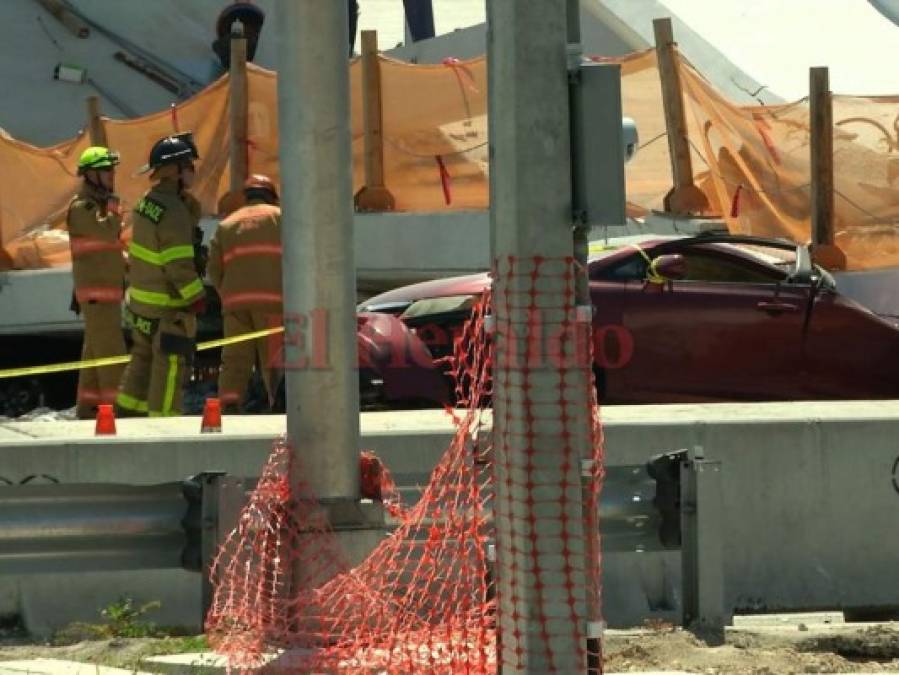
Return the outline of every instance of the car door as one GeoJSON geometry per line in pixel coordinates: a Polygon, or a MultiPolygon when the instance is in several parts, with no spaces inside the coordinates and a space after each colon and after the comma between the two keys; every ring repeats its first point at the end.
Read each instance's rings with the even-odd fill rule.
{"type": "Polygon", "coordinates": [[[638,280],[626,281],[622,312],[623,324],[633,338],[633,354],[629,365],[622,372],[619,384],[624,390],[623,399],[636,403],[786,399],[797,397],[797,378],[800,373],[803,320],[809,294],[808,286],[787,283],[786,274],[771,266],[756,263],[713,246],[692,246],[679,249],[668,247],[663,253],[678,253],[686,259],[686,277],[661,284],[638,280]]]}
{"type": "Polygon", "coordinates": [[[804,348],[804,370],[802,379],[806,398],[864,399],[893,398],[899,397],[899,361],[895,358],[899,350],[899,325],[878,316],[863,306],[843,296],[834,288],[823,288],[817,295],[808,323],[804,348]]]}

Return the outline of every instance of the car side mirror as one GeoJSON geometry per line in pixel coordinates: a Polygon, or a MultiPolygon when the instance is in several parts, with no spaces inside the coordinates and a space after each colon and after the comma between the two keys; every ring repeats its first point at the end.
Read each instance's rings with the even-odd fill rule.
{"type": "Polygon", "coordinates": [[[658,277],[667,281],[681,280],[687,277],[687,265],[686,260],[681,254],[665,254],[657,257],[652,261],[649,272],[650,276],[658,277]]]}

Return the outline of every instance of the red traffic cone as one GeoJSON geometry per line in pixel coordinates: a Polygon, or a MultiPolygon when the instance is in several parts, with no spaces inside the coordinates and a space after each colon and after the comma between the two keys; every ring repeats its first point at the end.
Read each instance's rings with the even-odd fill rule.
{"type": "Polygon", "coordinates": [[[222,432],[221,409],[220,400],[217,398],[207,398],[205,402],[201,426],[201,433],[222,432]]]}
{"type": "Polygon", "coordinates": [[[95,430],[95,435],[116,435],[116,431],[115,418],[112,404],[99,404],[97,412],[95,430]]]}

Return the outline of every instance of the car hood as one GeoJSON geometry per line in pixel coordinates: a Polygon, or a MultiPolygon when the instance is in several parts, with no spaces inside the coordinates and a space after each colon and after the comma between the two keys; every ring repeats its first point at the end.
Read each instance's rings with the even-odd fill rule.
{"type": "Polygon", "coordinates": [[[491,285],[490,275],[486,273],[468,275],[436,280],[409,285],[380,294],[365,301],[359,307],[359,311],[377,311],[378,307],[404,303],[409,303],[424,299],[464,295],[479,295],[491,285]]]}

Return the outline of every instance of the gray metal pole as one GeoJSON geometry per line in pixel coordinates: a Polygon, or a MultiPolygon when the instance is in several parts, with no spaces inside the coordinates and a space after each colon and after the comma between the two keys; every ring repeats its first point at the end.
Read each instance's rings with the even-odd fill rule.
{"type": "MultiPolygon", "coordinates": [[[[583,525],[585,530],[585,568],[587,572],[585,582],[588,586],[586,615],[587,627],[585,644],[588,650],[587,674],[592,675],[602,672],[602,613],[600,593],[599,562],[600,551],[599,528],[599,504],[591,501],[595,473],[589,469],[582,476],[583,525]]],[[[589,255],[589,238],[591,227],[587,222],[586,215],[573,208],[572,218],[573,252],[578,267],[575,278],[575,302],[578,307],[592,307],[587,270],[589,255]]],[[[579,79],[583,52],[581,33],[580,0],[567,0],[566,12],[567,22],[567,52],[570,77],[579,79]]],[[[582,443],[582,460],[592,461],[593,450],[589,443],[582,443]]],[[[593,148],[573,147],[572,153],[593,152],[593,148]]],[[[592,322],[582,327],[591,338],[592,322]]],[[[573,94],[569,99],[569,104],[574,101],[573,94]]],[[[572,86],[580,86],[578,81],[572,86]]]]}
{"type": "Polygon", "coordinates": [[[348,20],[346,3],[317,0],[278,0],[277,7],[279,34],[279,144],[282,190],[287,433],[299,461],[294,466],[303,473],[294,476],[307,482],[321,499],[357,499],[359,495],[359,407],[355,305],[355,271],[352,233],[353,223],[348,62],[346,54],[348,20]]]}
{"type": "MultiPolygon", "coordinates": [[[[504,378],[494,377],[494,443],[497,449],[496,488],[497,585],[499,592],[499,659],[503,672],[536,673],[554,672],[583,673],[587,666],[582,639],[586,630],[587,611],[582,547],[563,557],[557,529],[564,520],[570,538],[583,542],[579,459],[587,454],[589,420],[585,386],[582,401],[574,399],[576,386],[560,388],[560,382],[575,383],[584,369],[571,362],[550,363],[544,350],[540,364],[525,370],[501,365],[510,360],[510,353],[527,354],[525,330],[510,336],[499,329],[496,342],[498,376],[504,369],[512,386],[505,386],[504,378]],[[571,434],[567,440],[574,452],[567,469],[560,460],[561,428],[571,434]],[[564,572],[572,567],[581,571],[573,573],[570,592],[563,587],[564,572]],[[564,391],[567,401],[564,420],[558,395],[564,391]],[[535,485],[529,490],[524,476],[533,476],[535,485]],[[540,631],[545,626],[552,626],[548,640],[540,631]],[[520,386],[526,378],[530,386],[528,391],[520,386]]],[[[491,164],[491,238],[495,258],[513,257],[526,269],[536,255],[558,261],[573,255],[566,0],[523,2],[516,0],[490,0],[489,9],[488,53],[490,74],[491,164]]],[[[526,274],[504,279],[501,273],[495,283],[494,309],[496,326],[527,325],[530,318],[520,300],[535,288],[526,274]]],[[[557,309],[543,309],[536,328],[543,336],[557,334],[563,323],[563,313],[557,309]]],[[[563,291],[561,275],[556,279],[540,279],[537,283],[541,296],[563,291]]],[[[562,262],[548,266],[561,272],[562,262]]]]}

